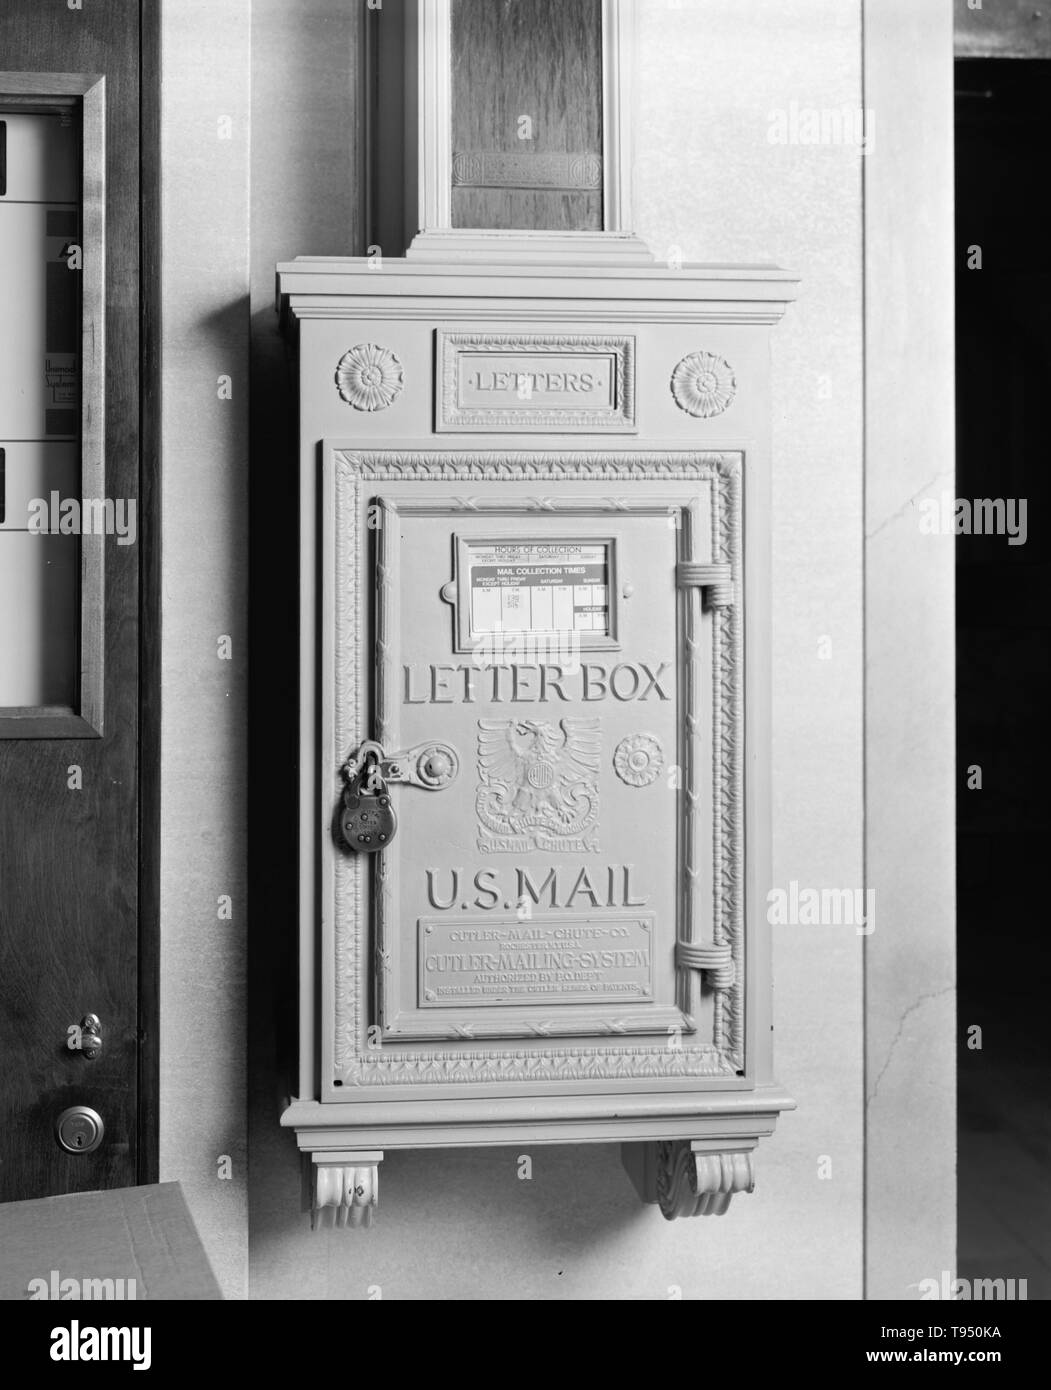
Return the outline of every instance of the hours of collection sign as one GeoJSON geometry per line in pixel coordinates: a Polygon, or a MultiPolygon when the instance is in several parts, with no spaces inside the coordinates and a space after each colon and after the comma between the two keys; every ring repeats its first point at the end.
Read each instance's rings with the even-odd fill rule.
{"type": "Polygon", "coordinates": [[[502,631],[543,634],[583,632],[609,634],[609,563],[606,543],[583,543],[474,544],[469,549],[471,621],[471,634],[476,637],[502,631]]]}

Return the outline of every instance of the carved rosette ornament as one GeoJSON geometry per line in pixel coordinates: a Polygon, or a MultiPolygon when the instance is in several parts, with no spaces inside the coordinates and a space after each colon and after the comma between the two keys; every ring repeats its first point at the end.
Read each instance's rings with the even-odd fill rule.
{"type": "Polygon", "coordinates": [[[394,353],[373,343],[363,343],[353,347],[346,352],[338,364],[335,378],[341,398],[356,409],[370,412],[387,408],[403,390],[403,371],[401,362],[394,353]]]}
{"type": "Polygon", "coordinates": [[[723,413],[734,399],[737,387],[733,369],[725,360],[711,353],[700,351],[688,355],[679,362],[672,375],[671,390],[677,405],[686,413],[694,417],[711,418],[723,413]]]}
{"type": "Polygon", "coordinates": [[[688,1141],[660,1141],[657,1146],[657,1199],[665,1219],[673,1220],[681,1216],[724,1215],[735,1192],[753,1192],[755,1185],[754,1159],[752,1152],[698,1152],[688,1141]]]}
{"type": "Polygon", "coordinates": [[[621,780],[630,786],[643,787],[651,784],[659,777],[664,765],[664,755],[662,746],[657,736],[647,733],[640,733],[623,738],[614,751],[614,768],[621,780]]]}

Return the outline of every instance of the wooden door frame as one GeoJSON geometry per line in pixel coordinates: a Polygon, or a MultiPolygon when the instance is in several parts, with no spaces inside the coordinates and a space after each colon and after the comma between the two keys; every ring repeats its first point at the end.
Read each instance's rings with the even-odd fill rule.
{"type": "Polygon", "coordinates": [[[162,378],[160,364],[161,320],[161,191],[160,152],[161,6],[154,0],[139,0],[140,22],[140,486],[139,742],[138,1023],[139,1053],[137,1110],[138,1136],[138,1183],[159,1182],[160,1081],[161,665],[161,493],[160,458],[162,378]]]}
{"type": "MultiPolygon", "coordinates": [[[[101,497],[112,491],[136,500],[141,521],[128,553],[104,552],[101,530],[81,550],[80,686],[76,706],[13,719],[1,735],[39,745],[57,766],[64,749],[40,741],[73,738],[105,776],[90,783],[97,821],[90,807],[72,822],[83,833],[76,849],[98,871],[81,895],[73,883],[69,896],[90,931],[120,933],[115,952],[101,934],[92,938],[82,973],[93,972],[100,997],[109,983],[101,967],[112,964],[117,984],[102,1026],[113,1030],[99,1069],[63,1071],[57,1090],[69,1083],[85,1092],[120,1064],[119,1091],[111,1092],[119,1139],[93,1166],[59,1180],[75,1190],[112,1183],[131,1184],[158,1177],[158,1084],[159,694],[157,498],[159,239],[159,8],[154,0],[107,0],[81,19],[70,16],[66,30],[41,28],[33,6],[13,5],[2,23],[10,61],[21,65],[0,86],[20,104],[38,105],[38,94],[70,94],[81,110],[83,243],[94,248],[83,264],[83,401],[81,491],[101,497]],[[95,855],[92,831],[103,835],[106,849],[95,855]],[[113,747],[117,770],[102,763],[113,747]],[[100,740],[105,694],[105,744],[100,740]]],[[[41,867],[41,893],[76,860],[42,845],[14,820],[11,834],[37,853],[29,868],[41,867]]],[[[48,1104],[43,1096],[36,1134],[44,1144],[44,1169],[25,1168],[31,1179],[52,1180],[48,1160],[61,1161],[47,1145],[48,1104]]],[[[78,960],[63,961],[63,981],[78,984],[78,960]]],[[[80,1001],[106,1011],[103,998],[80,1001]]],[[[0,744],[12,759],[24,750],[0,744]]],[[[28,876],[22,888],[36,891],[28,876]]]]}

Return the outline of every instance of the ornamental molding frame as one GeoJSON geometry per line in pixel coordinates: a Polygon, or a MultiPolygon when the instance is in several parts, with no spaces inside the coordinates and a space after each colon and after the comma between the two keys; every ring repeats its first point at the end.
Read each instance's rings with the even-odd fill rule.
{"type": "MultiPolygon", "coordinates": [[[[734,964],[733,981],[714,990],[714,1023],[711,1043],[686,1035],[678,1047],[595,1037],[588,1043],[508,1046],[504,1049],[419,1051],[407,1045],[369,1046],[367,1004],[371,985],[359,927],[367,910],[367,871],[359,856],[333,854],[321,912],[333,934],[323,1015],[332,1017],[322,1051],[322,1085],[332,1072],[344,1088],[542,1081],[584,1082],[736,1077],[744,1066],[743,616],[739,604],[712,610],[713,839],[705,844],[700,817],[691,817],[681,918],[687,941],[697,939],[702,925],[696,901],[703,856],[714,874],[714,944],[727,949],[734,964]]],[[[321,786],[323,824],[339,797],[338,769],[348,747],[357,747],[370,731],[361,728],[362,683],[373,667],[361,644],[369,625],[370,586],[361,584],[364,507],[377,482],[414,480],[467,484],[510,480],[679,481],[710,486],[712,560],[730,567],[738,594],[742,593],[741,453],[737,452],[528,452],[451,453],[419,450],[355,450],[336,447],[328,456],[331,518],[327,533],[335,539],[332,632],[334,685],[333,724],[322,754],[332,767],[331,786],[321,786]]],[[[692,635],[703,601],[699,588],[687,593],[685,707],[702,697],[700,651],[692,635]]],[[[686,803],[698,796],[705,761],[696,720],[684,741],[686,803]]],[[[680,1010],[692,1022],[702,981],[696,970],[680,970],[680,1010]]],[[[387,855],[379,855],[374,889],[381,903],[390,890],[387,855]]],[[[688,560],[698,516],[692,507],[683,515],[688,560]]],[[[386,678],[379,676],[377,707],[383,709],[386,678]]],[[[378,954],[380,980],[390,962],[378,954]]]]}

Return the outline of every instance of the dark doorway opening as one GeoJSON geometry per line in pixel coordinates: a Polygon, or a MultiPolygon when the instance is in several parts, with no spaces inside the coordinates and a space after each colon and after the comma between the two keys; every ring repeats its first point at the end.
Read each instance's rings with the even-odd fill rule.
{"type": "Polygon", "coordinates": [[[1051,61],[984,59],[956,63],[957,488],[967,532],[957,535],[958,984],[959,988],[959,1276],[1026,1279],[1028,1299],[1051,1297],[1051,1108],[1048,1101],[1049,1049],[1045,1020],[1051,937],[1042,871],[1051,858],[1051,775],[1047,731],[1051,700],[1051,558],[1049,554],[1048,500],[1051,465],[1051,205],[1046,192],[1048,131],[1051,127],[1051,61]],[[1003,515],[1004,529],[988,534],[988,520],[1003,515]],[[980,514],[975,499],[994,503],[980,514]]]}

